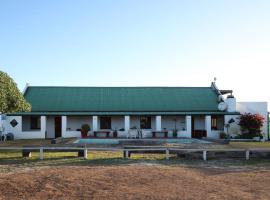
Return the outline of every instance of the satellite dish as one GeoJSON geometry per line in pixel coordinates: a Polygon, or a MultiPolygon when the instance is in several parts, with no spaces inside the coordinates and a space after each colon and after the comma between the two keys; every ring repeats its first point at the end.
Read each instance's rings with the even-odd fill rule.
{"type": "Polygon", "coordinates": [[[221,95],[219,95],[218,98],[218,102],[223,102],[224,100],[223,96],[221,95]]]}
{"type": "Polygon", "coordinates": [[[225,111],[226,110],[228,106],[225,102],[222,102],[218,104],[218,109],[221,111],[225,111]]]}

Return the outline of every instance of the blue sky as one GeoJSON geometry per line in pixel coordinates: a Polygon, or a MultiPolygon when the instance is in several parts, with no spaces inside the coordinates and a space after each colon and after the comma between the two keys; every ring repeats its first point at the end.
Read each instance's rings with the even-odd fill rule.
{"type": "Polygon", "coordinates": [[[31,85],[112,86],[209,86],[214,77],[217,77],[217,84],[222,89],[233,89],[238,100],[263,101],[270,101],[268,82],[270,63],[270,1],[252,0],[188,0],[184,1],[178,0],[100,0],[71,0],[32,0],[0,0],[0,70],[7,72],[17,82],[21,91],[27,81],[31,85]]]}

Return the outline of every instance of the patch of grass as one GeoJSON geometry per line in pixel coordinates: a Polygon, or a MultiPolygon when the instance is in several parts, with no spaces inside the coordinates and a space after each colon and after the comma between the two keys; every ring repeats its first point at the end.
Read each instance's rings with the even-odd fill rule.
{"type": "Polygon", "coordinates": [[[132,154],[130,159],[123,159],[123,151],[109,152],[88,152],[88,159],[78,158],[76,152],[58,152],[46,152],[43,160],[39,159],[39,152],[33,152],[31,158],[22,158],[22,154],[18,151],[12,152],[0,152],[0,163],[1,167],[5,166],[18,168],[25,167],[47,166],[76,165],[115,165],[132,164],[139,163],[150,164],[173,165],[179,165],[195,167],[209,167],[207,166],[224,167],[265,167],[269,168],[270,164],[269,160],[265,158],[264,159],[252,158],[248,161],[243,158],[239,159],[215,158],[209,159],[208,161],[204,161],[199,158],[179,158],[175,155],[170,155],[170,159],[167,161],[164,154],[132,154]]]}
{"type": "Polygon", "coordinates": [[[266,142],[230,142],[229,146],[233,148],[270,148],[270,142],[268,141],[266,142]]]}
{"type": "MultiPolygon", "coordinates": [[[[201,167],[234,168],[270,168],[270,163],[268,158],[251,158],[248,162],[244,158],[238,158],[231,159],[215,157],[205,161],[202,160],[201,156],[196,158],[180,158],[173,154],[170,155],[170,159],[166,160],[165,154],[139,154],[135,153],[131,155],[131,158],[127,159],[123,159],[123,151],[88,151],[88,159],[78,158],[77,156],[77,152],[45,152],[43,161],[39,159],[39,152],[33,152],[31,158],[22,158],[22,152],[19,150],[10,151],[9,149],[5,151],[0,151],[0,172],[7,172],[23,168],[28,168],[44,166],[80,166],[84,165],[91,166],[101,165],[105,166],[116,165],[143,164],[154,164],[176,166],[183,166],[199,168],[201,167]]],[[[232,142],[228,145],[207,145],[211,148],[270,148],[270,142],[232,142]]],[[[35,145],[39,144],[44,145],[49,144],[50,140],[18,140],[14,141],[9,141],[4,145],[9,146],[14,146],[35,145]]]]}

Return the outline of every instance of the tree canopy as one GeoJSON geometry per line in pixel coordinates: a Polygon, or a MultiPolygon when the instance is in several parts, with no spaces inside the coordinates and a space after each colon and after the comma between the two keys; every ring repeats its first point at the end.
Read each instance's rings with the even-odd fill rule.
{"type": "Polygon", "coordinates": [[[7,73],[0,71],[0,112],[3,113],[23,112],[32,110],[30,105],[24,98],[22,94],[19,90],[16,83],[14,81],[7,73]]]}

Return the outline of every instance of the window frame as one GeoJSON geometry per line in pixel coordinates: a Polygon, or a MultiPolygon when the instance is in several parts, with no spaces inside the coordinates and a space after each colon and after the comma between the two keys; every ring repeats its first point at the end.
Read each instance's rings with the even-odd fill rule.
{"type": "Polygon", "coordinates": [[[218,130],[218,118],[216,116],[212,116],[211,119],[211,130],[218,130]]]}
{"type": "Polygon", "coordinates": [[[41,117],[37,116],[31,116],[30,119],[30,130],[41,130],[41,117]]]}
{"type": "Polygon", "coordinates": [[[140,129],[152,129],[152,121],[151,123],[152,119],[151,116],[141,116],[140,119],[140,129]],[[147,120],[145,122],[142,120],[147,120]]]}

